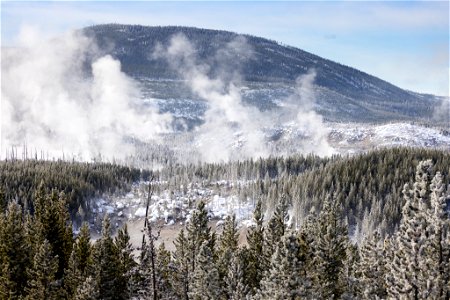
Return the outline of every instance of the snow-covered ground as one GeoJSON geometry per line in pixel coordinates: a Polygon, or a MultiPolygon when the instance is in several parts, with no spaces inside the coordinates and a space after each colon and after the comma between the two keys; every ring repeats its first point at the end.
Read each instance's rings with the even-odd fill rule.
{"type": "MultiPolygon", "coordinates": [[[[181,186],[179,190],[173,191],[165,190],[157,195],[155,194],[151,196],[151,200],[149,204],[148,217],[151,222],[163,223],[165,225],[182,224],[190,219],[191,214],[199,201],[204,201],[211,219],[217,221],[217,227],[229,215],[234,214],[239,224],[250,225],[254,206],[254,202],[248,199],[243,200],[234,195],[227,194],[225,195],[214,190],[213,186],[229,184],[225,182],[212,183],[210,187],[203,187],[196,185],[190,185],[185,189],[181,186]]],[[[149,182],[141,182],[133,185],[131,192],[121,196],[107,196],[93,200],[91,208],[94,216],[94,222],[98,224],[106,212],[110,216],[117,228],[126,222],[145,218],[148,186],[149,182]]]]}
{"type": "Polygon", "coordinates": [[[353,153],[383,147],[391,147],[400,146],[433,148],[446,149],[450,149],[450,135],[446,134],[443,130],[406,123],[392,123],[373,125],[353,123],[327,123],[329,134],[329,141],[338,152],[343,153],[353,153]]]}

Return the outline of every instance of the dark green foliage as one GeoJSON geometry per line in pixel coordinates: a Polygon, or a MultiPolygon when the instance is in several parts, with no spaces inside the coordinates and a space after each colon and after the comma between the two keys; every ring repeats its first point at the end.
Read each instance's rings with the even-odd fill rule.
{"type": "Polygon", "coordinates": [[[130,279],[132,270],[136,265],[133,254],[133,248],[130,242],[130,236],[129,236],[127,227],[126,225],[119,230],[115,239],[115,246],[117,250],[119,263],[119,267],[117,271],[119,275],[117,284],[117,289],[122,294],[117,296],[122,299],[126,299],[130,297],[129,284],[130,279]]]}
{"type": "Polygon", "coordinates": [[[64,271],[64,278],[63,280],[65,292],[68,299],[73,299],[75,295],[79,285],[83,282],[83,278],[79,265],[78,257],[74,249],[70,257],[67,268],[64,271]]]}
{"type": "Polygon", "coordinates": [[[74,244],[73,249],[77,258],[78,263],[78,267],[82,275],[85,276],[87,273],[87,267],[90,263],[92,248],[90,241],[90,232],[88,223],[84,222],[80,230],[79,234],[74,244]]]}
{"type": "Polygon", "coordinates": [[[72,251],[73,241],[73,237],[72,228],[69,215],[66,206],[66,202],[64,194],[59,195],[54,189],[50,195],[43,196],[37,196],[35,222],[37,224],[41,227],[41,231],[39,234],[50,243],[54,255],[58,257],[58,270],[56,276],[57,279],[61,279],[63,275],[64,270],[67,266],[72,251]]]}
{"type": "Polygon", "coordinates": [[[191,218],[186,228],[188,248],[189,273],[192,275],[196,268],[196,258],[203,243],[207,242],[209,251],[214,251],[215,235],[211,233],[211,229],[208,224],[209,219],[207,211],[205,207],[205,203],[202,201],[198,203],[196,210],[192,214],[191,218]]]}
{"type": "Polygon", "coordinates": [[[341,220],[337,202],[327,199],[324,203],[323,209],[319,216],[317,224],[318,228],[316,241],[314,262],[316,269],[316,292],[318,297],[324,299],[339,299],[341,295],[345,292],[347,280],[345,277],[345,262],[347,257],[348,239],[347,229],[341,220]]]}
{"type": "Polygon", "coordinates": [[[237,250],[238,246],[238,233],[236,219],[235,215],[227,216],[224,225],[223,230],[219,238],[217,250],[217,263],[220,281],[223,289],[226,290],[225,278],[228,274],[230,265],[233,254],[237,250]]]}
{"type": "Polygon", "coordinates": [[[8,298],[10,297],[13,299],[22,295],[29,279],[26,269],[30,266],[33,257],[29,257],[31,245],[27,243],[27,237],[21,207],[17,203],[13,202],[8,205],[6,215],[0,213],[0,263],[1,277],[0,292],[8,298]]]}
{"type": "MultiPolygon", "coordinates": [[[[80,206],[88,213],[88,203],[89,199],[96,195],[107,192],[113,192],[128,189],[131,183],[138,180],[140,176],[139,170],[107,163],[98,163],[94,164],[73,162],[58,161],[18,160],[12,160],[0,161],[0,185],[4,194],[4,199],[8,202],[15,199],[26,209],[25,204],[27,204],[30,211],[35,205],[35,192],[41,184],[43,192],[48,192],[54,189],[65,193],[70,213],[74,218],[80,206]]],[[[2,203],[0,196],[0,204],[2,203]]]]}
{"type": "Polygon", "coordinates": [[[110,235],[111,235],[110,221],[107,215],[104,217],[102,228],[102,237],[95,243],[92,255],[93,259],[92,260],[92,274],[98,288],[99,295],[100,299],[124,299],[120,297],[122,292],[120,289],[119,283],[122,279],[122,274],[120,274],[120,263],[117,249],[110,235]]]}
{"type": "Polygon", "coordinates": [[[56,299],[58,294],[57,289],[56,274],[58,267],[58,262],[57,257],[53,256],[50,243],[45,239],[34,257],[31,268],[28,273],[30,279],[28,283],[26,299],[35,300],[52,299],[56,299]]]}
{"type": "Polygon", "coordinates": [[[275,299],[279,300],[288,299],[299,299],[311,295],[307,293],[310,283],[304,275],[304,263],[300,259],[300,245],[297,237],[294,232],[288,232],[282,238],[271,258],[270,266],[261,283],[260,298],[263,299],[275,299]]]}
{"type": "Polygon", "coordinates": [[[372,225],[367,231],[369,232],[380,226],[382,236],[393,232],[398,225],[401,217],[401,211],[405,201],[402,194],[403,185],[414,181],[415,169],[420,160],[431,159],[436,170],[440,170],[443,182],[450,182],[450,155],[449,151],[410,148],[394,148],[378,150],[351,157],[334,158],[323,166],[308,170],[295,176],[280,175],[274,180],[266,181],[261,178],[252,186],[247,187],[247,193],[261,198],[265,207],[271,207],[284,195],[288,196],[292,201],[294,217],[299,216],[297,222],[300,223],[309,213],[312,208],[321,208],[323,200],[330,194],[335,195],[337,201],[342,205],[341,217],[348,217],[348,225],[352,227],[362,223],[365,211],[369,212],[367,223],[372,225]]]}
{"type": "Polygon", "coordinates": [[[246,237],[247,239],[248,247],[245,252],[247,257],[246,278],[246,283],[249,287],[253,293],[255,290],[259,289],[261,280],[263,276],[264,266],[262,261],[263,255],[264,233],[264,225],[263,227],[264,216],[262,212],[262,204],[260,200],[259,200],[256,205],[253,215],[254,226],[250,227],[246,237]]]}
{"type": "Polygon", "coordinates": [[[189,252],[188,241],[183,228],[182,228],[175,241],[174,240],[175,250],[173,253],[173,263],[174,267],[173,280],[173,284],[175,293],[178,298],[188,300],[189,284],[189,272],[190,268],[189,257],[189,252]]]}

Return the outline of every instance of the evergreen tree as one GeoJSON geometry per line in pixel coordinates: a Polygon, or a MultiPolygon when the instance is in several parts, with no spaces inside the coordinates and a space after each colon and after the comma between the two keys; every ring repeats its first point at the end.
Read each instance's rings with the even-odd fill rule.
{"type": "Polygon", "coordinates": [[[157,250],[157,259],[156,268],[158,271],[158,285],[160,293],[159,299],[174,299],[175,295],[173,287],[172,276],[172,270],[171,253],[165,248],[165,244],[161,243],[157,250]]]}
{"type": "Polygon", "coordinates": [[[77,262],[78,262],[78,267],[81,273],[85,277],[87,274],[87,267],[90,263],[92,248],[90,241],[91,237],[90,236],[90,232],[88,223],[84,222],[81,227],[79,234],[74,244],[73,249],[75,253],[77,262]]]}
{"type": "Polygon", "coordinates": [[[84,281],[77,289],[76,291],[74,300],[95,300],[100,299],[99,296],[98,287],[96,283],[96,281],[93,277],[89,276],[84,281]]]}
{"type": "Polygon", "coordinates": [[[317,270],[316,275],[317,284],[316,289],[317,296],[324,299],[338,299],[345,291],[346,284],[347,280],[344,276],[344,271],[347,251],[348,239],[348,235],[346,226],[342,224],[336,201],[332,202],[328,199],[324,203],[322,212],[320,214],[318,222],[318,232],[316,248],[316,254],[314,261],[317,270]]]}
{"type": "Polygon", "coordinates": [[[92,263],[92,273],[98,289],[100,299],[121,299],[121,291],[117,290],[119,289],[118,281],[120,280],[120,265],[118,257],[118,252],[110,235],[111,230],[109,217],[106,214],[102,225],[102,237],[95,243],[92,255],[93,256],[92,263]]]}
{"type": "Polygon", "coordinates": [[[286,223],[288,215],[287,208],[287,200],[285,196],[282,196],[278,204],[275,209],[274,213],[272,217],[267,224],[264,233],[263,255],[261,259],[262,266],[263,272],[269,271],[271,258],[274,253],[279,246],[281,239],[284,235],[287,227],[286,223]]]}
{"type": "Polygon", "coordinates": [[[421,272],[420,270],[427,258],[423,250],[427,248],[429,240],[426,235],[428,225],[426,211],[427,213],[427,205],[426,201],[430,192],[428,188],[431,169],[432,165],[431,161],[421,161],[417,167],[416,178],[412,191],[406,183],[404,190],[405,204],[402,211],[403,217],[398,231],[395,235],[394,240],[391,244],[393,256],[393,261],[388,265],[389,271],[386,278],[388,289],[388,297],[418,299],[428,292],[427,283],[427,278],[420,276],[421,272]]]}
{"type": "Polygon", "coordinates": [[[432,180],[430,186],[430,199],[431,209],[428,216],[429,219],[427,236],[429,240],[428,245],[422,249],[426,255],[426,260],[422,261],[421,272],[421,276],[426,282],[428,288],[426,293],[421,296],[437,299],[450,299],[450,220],[448,211],[446,210],[447,202],[447,198],[444,193],[444,186],[442,182],[442,177],[440,172],[436,172],[436,174],[432,180]]]}
{"type": "Polygon", "coordinates": [[[236,220],[235,215],[227,216],[225,221],[223,231],[219,239],[217,251],[218,260],[217,263],[219,273],[219,277],[221,282],[222,287],[225,291],[226,285],[224,280],[228,273],[228,269],[231,263],[231,259],[238,246],[238,233],[236,220]]]}
{"type": "Polygon", "coordinates": [[[246,299],[249,295],[249,289],[245,281],[245,268],[246,258],[243,251],[238,250],[233,253],[230,262],[227,275],[225,278],[226,290],[227,299],[233,300],[237,300],[246,299]]]}
{"type": "Polygon", "coordinates": [[[209,220],[208,213],[205,207],[205,203],[202,201],[200,201],[197,207],[193,212],[188,224],[186,227],[187,236],[189,269],[189,274],[193,274],[196,268],[196,258],[204,242],[207,242],[209,250],[214,254],[215,235],[211,233],[211,229],[208,225],[209,220]]]}
{"type": "Polygon", "coordinates": [[[70,257],[69,261],[68,266],[65,270],[64,275],[64,287],[66,295],[68,299],[73,299],[77,290],[78,286],[82,284],[84,280],[83,279],[82,273],[79,267],[78,257],[76,254],[75,250],[73,250],[70,257]]]}
{"type": "Polygon", "coordinates": [[[130,237],[127,230],[127,226],[125,223],[124,227],[119,230],[115,239],[115,248],[117,249],[119,264],[117,283],[117,289],[122,294],[117,296],[120,298],[123,299],[128,299],[130,294],[129,289],[129,283],[132,269],[135,267],[136,263],[133,256],[133,248],[130,242],[130,237]]]}
{"type": "Polygon", "coordinates": [[[275,299],[279,300],[286,299],[300,299],[308,296],[307,291],[310,284],[304,276],[303,264],[299,259],[300,247],[298,239],[294,232],[287,232],[283,238],[271,260],[271,265],[269,270],[266,274],[261,284],[260,299],[275,299]]]}
{"type": "Polygon", "coordinates": [[[253,214],[253,218],[255,225],[251,226],[248,231],[247,236],[247,241],[248,247],[247,256],[246,279],[247,284],[253,293],[260,288],[260,283],[263,276],[263,264],[261,261],[263,257],[264,232],[264,228],[263,224],[264,216],[262,212],[262,205],[261,200],[258,200],[253,214]]]}
{"type": "Polygon", "coordinates": [[[0,270],[2,270],[2,278],[1,290],[3,294],[7,294],[10,298],[20,297],[23,293],[24,289],[28,282],[27,269],[30,265],[29,252],[30,247],[27,242],[27,237],[25,232],[21,207],[16,202],[11,202],[9,205],[5,215],[0,214],[0,270]]]}
{"type": "Polygon", "coordinates": [[[58,258],[53,256],[50,243],[45,239],[43,243],[40,247],[33,260],[32,266],[28,273],[30,279],[29,284],[26,290],[27,294],[26,299],[34,300],[53,299],[57,299],[57,289],[56,274],[58,267],[58,258]]]}
{"type": "Polygon", "coordinates": [[[365,238],[360,248],[360,253],[361,259],[359,265],[359,274],[360,290],[361,296],[365,299],[382,299],[387,297],[385,278],[386,274],[385,263],[386,265],[385,256],[385,252],[384,245],[379,232],[375,231],[373,235],[370,237],[365,238]]]}
{"type": "Polygon", "coordinates": [[[67,266],[72,251],[73,239],[72,227],[70,221],[70,217],[66,206],[66,202],[64,194],[58,195],[55,189],[50,195],[43,196],[41,195],[42,191],[38,191],[36,198],[36,220],[41,227],[43,239],[47,239],[51,246],[53,252],[58,258],[58,271],[55,278],[59,279],[62,278],[64,270],[67,266]]]}
{"type": "Polygon", "coordinates": [[[183,228],[182,228],[174,242],[175,248],[173,255],[174,268],[175,268],[173,275],[173,282],[175,293],[177,298],[186,300],[189,299],[188,292],[189,294],[189,279],[190,275],[189,271],[190,265],[189,260],[189,256],[188,241],[183,228]]]}
{"type": "Polygon", "coordinates": [[[192,287],[189,292],[189,299],[196,300],[212,299],[211,300],[219,299],[222,292],[220,282],[219,273],[215,264],[212,250],[210,248],[208,241],[204,241],[199,250],[198,254],[196,258],[196,266],[194,271],[192,277],[191,281],[192,287]]]}

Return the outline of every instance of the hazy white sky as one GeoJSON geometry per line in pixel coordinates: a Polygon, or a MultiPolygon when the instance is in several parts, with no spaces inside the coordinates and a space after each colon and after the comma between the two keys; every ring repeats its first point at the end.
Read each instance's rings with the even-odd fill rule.
{"type": "Polygon", "coordinates": [[[2,46],[15,45],[17,36],[23,26],[34,26],[46,36],[55,35],[65,31],[89,25],[105,23],[117,23],[151,25],[180,25],[227,30],[255,35],[268,38],[297,47],[321,56],[359,69],[410,90],[449,96],[449,1],[443,1],[293,1],[288,2],[274,1],[221,2],[217,1],[198,2],[112,1],[44,2],[40,1],[1,1],[1,38],[2,46]]]}

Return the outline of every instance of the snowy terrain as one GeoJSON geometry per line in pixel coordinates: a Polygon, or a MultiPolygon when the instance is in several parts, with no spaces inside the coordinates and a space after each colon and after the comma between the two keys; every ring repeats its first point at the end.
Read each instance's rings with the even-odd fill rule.
{"type": "Polygon", "coordinates": [[[351,123],[334,123],[328,124],[329,130],[329,141],[338,152],[344,154],[350,154],[377,148],[382,147],[389,147],[402,146],[450,149],[450,134],[443,130],[406,123],[392,123],[375,125],[351,123]]]}
{"type": "MultiPolygon", "coordinates": [[[[190,185],[185,189],[182,185],[178,191],[163,191],[158,195],[152,195],[149,207],[148,215],[149,221],[154,222],[168,226],[176,224],[182,224],[190,219],[191,213],[195,208],[197,203],[202,200],[206,203],[206,207],[212,220],[216,221],[216,226],[219,226],[228,215],[234,214],[239,224],[250,226],[255,203],[249,199],[243,200],[230,193],[224,193],[223,190],[232,187],[227,181],[219,181],[221,182],[212,183],[207,187],[201,187],[198,185],[190,185]],[[218,186],[221,191],[216,191],[218,186]]],[[[115,195],[94,199],[91,203],[91,209],[93,213],[94,224],[99,224],[106,212],[110,216],[114,225],[118,227],[127,222],[145,219],[148,186],[149,182],[134,183],[131,192],[121,196],[115,195]]]]}

